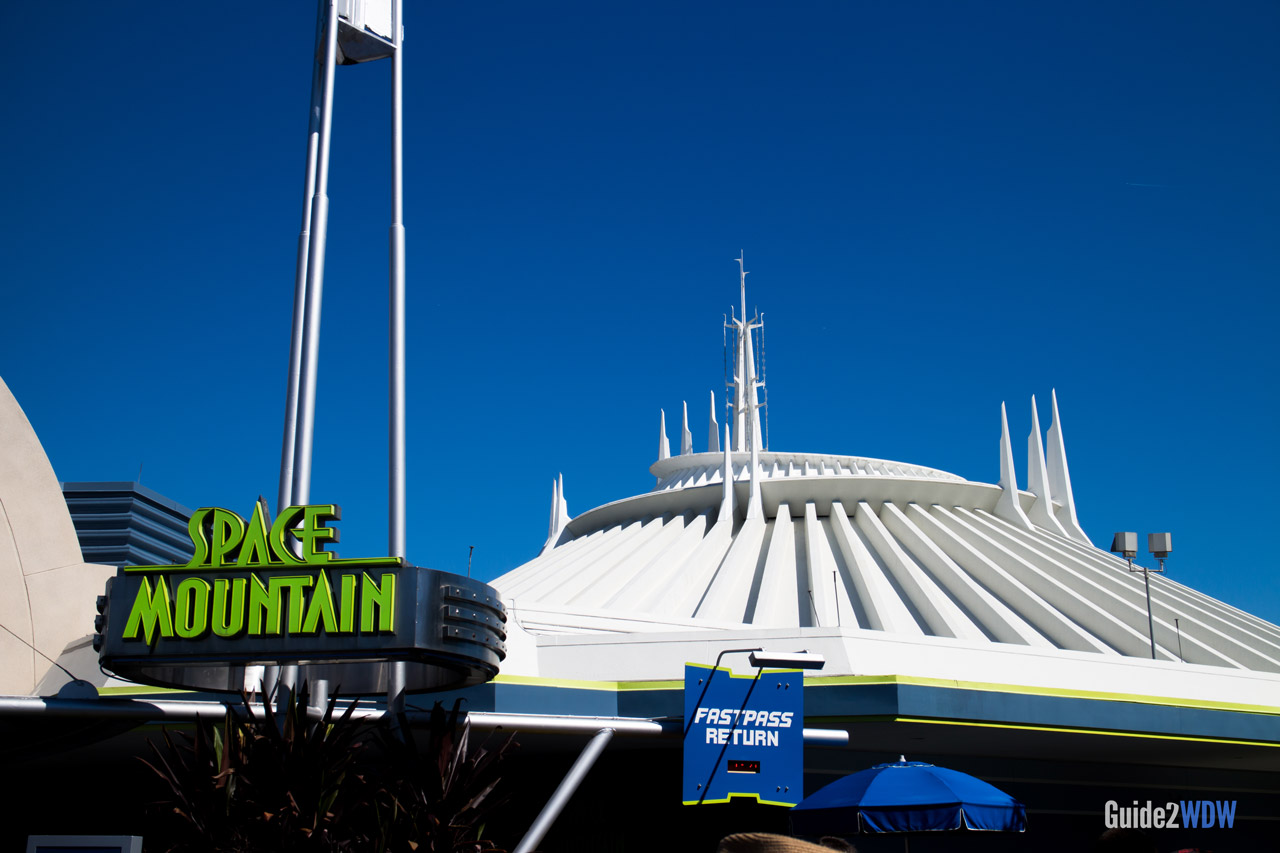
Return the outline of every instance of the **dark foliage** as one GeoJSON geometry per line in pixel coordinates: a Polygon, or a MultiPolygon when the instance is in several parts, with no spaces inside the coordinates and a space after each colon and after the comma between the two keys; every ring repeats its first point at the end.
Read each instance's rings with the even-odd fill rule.
{"type": "Polygon", "coordinates": [[[448,715],[438,702],[431,710],[427,750],[421,758],[409,725],[402,718],[397,732],[385,725],[376,732],[383,762],[379,788],[372,800],[379,806],[378,824],[386,830],[374,849],[397,851],[405,850],[454,851],[492,851],[498,849],[479,837],[504,801],[493,796],[500,779],[500,763],[515,744],[509,735],[492,748],[484,744],[474,747],[470,744],[470,726],[459,722],[460,699],[448,715]]]}
{"type": "Polygon", "coordinates": [[[162,848],[177,853],[240,853],[244,851],[429,851],[447,853],[497,850],[482,838],[485,824],[499,804],[492,795],[499,781],[498,764],[514,744],[509,737],[493,749],[469,747],[469,726],[459,722],[458,704],[449,714],[437,703],[430,715],[428,751],[421,756],[403,717],[393,730],[387,718],[373,726],[353,722],[354,702],[336,720],[334,700],[319,717],[308,717],[306,686],[277,715],[267,702],[255,717],[247,697],[218,724],[205,720],[176,738],[164,730],[162,744],[149,743],[155,761],[145,761],[165,786],[155,806],[165,819],[157,829],[162,848]]]}

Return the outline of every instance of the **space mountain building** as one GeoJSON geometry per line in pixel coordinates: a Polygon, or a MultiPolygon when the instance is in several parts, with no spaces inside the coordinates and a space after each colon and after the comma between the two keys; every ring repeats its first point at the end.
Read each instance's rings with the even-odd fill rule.
{"type": "MultiPolygon", "coordinates": [[[[859,456],[777,451],[763,447],[757,361],[742,279],[740,304],[729,322],[735,351],[731,411],[721,427],[712,395],[704,448],[695,453],[686,407],[675,454],[661,415],[654,489],[570,516],[562,477],[553,483],[548,539],[537,557],[492,581],[507,607],[507,660],[477,707],[501,712],[574,715],[609,719],[679,720],[686,662],[750,669],[744,649],[821,654],[826,665],[804,676],[805,726],[847,732],[847,746],[805,749],[806,792],[856,770],[904,755],[967,770],[1025,801],[1038,850],[1084,849],[1103,831],[1106,803],[1165,802],[1199,794],[1236,805],[1231,838],[1200,827],[1167,830],[1158,844],[1244,850],[1272,833],[1280,803],[1280,628],[1160,575],[1151,576],[1151,635],[1143,579],[1121,558],[1094,546],[1078,522],[1058,401],[1050,401],[1046,435],[1034,402],[1025,455],[1028,489],[1018,489],[1014,443],[1002,408],[999,483],[974,482],[931,467],[859,456]]],[[[678,741],[654,775],[678,776],[678,741]]],[[[990,849],[994,841],[952,840],[945,849],[990,849]]]]}
{"type": "Polygon", "coordinates": [[[734,317],[735,365],[731,419],[721,435],[712,394],[706,451],[694,452],[686,407],[678,454],[671,454],[663,417],[653,490],[569,517],[562,479],[554,483],[549,536],[538,557],[493,581],[509,609],[510,656],[503,671],[555,677],[639,680],[677,677],[680,665],[726,647],[759,644],[820,652],[827,660],[821,676],[894,676],[1017,685],[1021,689],[1083,690],[1254,704],[1280,704],[1280,628],[1159,575],[1151,577],[1155,656],[1152,652],[1143,579],[1122,559],[1094,546],[1078,523],[1056,396],[1044,441],[1034,398],[1026,456],[1028,490],[1017,489],[1014,448],[1002,406],[999,484],[977,483],[931,467],[857,456],[772,451],[762,448],[759,388],[751,331],[760,323],[734,317]]]}

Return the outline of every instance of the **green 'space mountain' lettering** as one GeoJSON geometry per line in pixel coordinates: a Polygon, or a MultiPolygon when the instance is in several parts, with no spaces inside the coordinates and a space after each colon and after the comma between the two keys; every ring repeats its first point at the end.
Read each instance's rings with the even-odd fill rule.
{"type": "Polygon", "coordinates": [[[395,633],[396,569],[403,565],[402,558],[340,559],[325,546],[339,541],[339,531],[330,524],[341,519],[341,508],[332,504],[288,507],[272,523],[265,502],[260,498],[247,521],[235,512],[215,506],[198,509],[187,526],[195,553],[185,565],[125,566],[125,574],[143,574],[125,623],[122,638],[153,645],[157,639],[197,640],[210,635],[220,638],[376,634],[395,633]]]}

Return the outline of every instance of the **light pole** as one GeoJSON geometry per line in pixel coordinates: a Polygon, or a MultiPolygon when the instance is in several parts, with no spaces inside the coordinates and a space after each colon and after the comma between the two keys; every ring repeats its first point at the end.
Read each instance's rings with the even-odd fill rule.
{"type": "MultiPolygon", "coordinates": [[[[294,283],[294,305],[277,511],[310,502],[310,495],[320,328],[329,205],[327,194],[336,67],[391,57],[391,218],[389,248],[389,454],[388,555],[405,557],[405,334],[404,330],[405,280],[403,206],[402,0],[318,0],[317,38],[312,81],[302,219],[294,283]]],[[[281,705],[297,684],[297,664],[269,667],[263,674],[264,696],[278,683],[281,705]]],[[[387,694],[389,707],[403,709],[404,664],[388,663],[387,694]]]]}
{"type": "Polygon", "coordinates": [[[1163,573],[1165,560],[1171,551],[1171,533],[1148,533],[1148,551],[1159,561],[1160,569],[1150,569],[1143,566],[1135,567],[1133,561],[1137,553],[1137,534],[1133,532],[1119,532],[1114,535],[1111,551],[1122,555],[1128,563],[1130,572],[1143,572],[1148,618],[1148,626],[1152,660],[1156,659],[1149,577],[1150,572],[1163,573]]]}

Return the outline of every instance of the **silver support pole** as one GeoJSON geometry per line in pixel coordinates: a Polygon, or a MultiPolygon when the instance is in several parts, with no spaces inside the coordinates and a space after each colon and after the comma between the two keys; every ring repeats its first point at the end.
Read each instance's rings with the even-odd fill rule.
{"type": "MultiPolygon", "coordinates": [[[[278,493],[276,512],[280,512],[292,504],[292,483],[295,466],[299,392],[306,297],[307,264],[313,195],[316,181],[316,164],[320,120],[321,76],[320,54],[325,27],[324,5],[321,1],[317,6],[316,34],[312,60],[313,73],[309,109],[303,206],[297,250],[289,364],[278,493]]],[[[279,676],[278,666],[264,668],[261,690],[263,697],[270,696],[277,685],[279,676]]]]}
{"type": "MultiPolygon", "coordinates": [[[[405,396],[405,235],[403,223],[403,128],[402,1],[393,0],[393,36],[391,104],[391,199],[389,305],[389,555],[404,558],[406,553],[405,396]]],[[[404,662],[393,662],[388,666],[387,709],[397,715],[404,711],[406,674],[404,662]]]]}
{"type": "Polygon", "coordinates": [[[514,853],[527,853],[535,849],[614,735],[614,728],[603,728],[595,734],[579,756],[527,833],[515,849],[514,853]]]}
{"type": "Polygon", "coordinates": [[[1149,576],[1147,569],[1143,568],[1144,583],[1145,587],[1148,616],[1149,635],[1151,647],[1151,656],[1153,660],[1156,659],[1156,646],[1154,640],[1154,636],[1149,576]]]}
{"type": "Polygon", "coordinates": [[[406,481],[405,466],[405,231],[403,223],[403,157],[402,134],[403,86],[402,47],[400,43],[401,12],[402,2],[395,2],[395,26],[396,46],[392,56],[392,145],[391,158],[392,204],[390,234],[390,286],[389,361],[390,365],[389,456],[389,555],[404,557],[406,553],[405,510],[406,481]]]}
{"type": "Polygon", "coordinates": [[[316,181],[316,165],[320,119],[321,77],[320,53],[324,31],[323,3],[317,6],[315,49],[308,128],[303,211],[297,250],[292,327],[286,406],[278,496],[277,513],[291,505],[292,485],[295,461],[298,413],[298,398],[301,372],[303,329],[305,316],[307,269],[312,203],[316,181]]]}
{"type": "Polygon", "coordinates": [[[323,715],[328,705],[330,699],[329,682],[327,679],[317,679],[310,686],[310,698],[308,712],[317,715],[323,715]]]}
{"type": "MultiPolygon", "coordinates": [[[[1131,573],[1139,571],[1143,574],[1148,617],[1148,625],[1151,655],[1153,660],[1157,658],[1154,636],[1150,589],[1149,580],[1149,570],[1145,567],[1134,567],[1133,559],[1126,555],[1126,559],[1131,573]]],[[[1163,570],[1163,561],[1161,561],[1161,570],[1163,570]]]]}
{"type": "MultiPolygon", "coordinates": [[[[124,718],[150,722],[178,721],[222,717],[229,707],[240,708],[239,702],[153,700],[134,698],[63,699],[56,697],[0,697],[0,714],[22,717],[44,716],[50,718],[124,718]]],[[[683,729],[681,720],[633,718],[470,712],[465,719],[473,730],[575,735],[594,734],[606,727],[625,737],[659,738],[674,739],[681,737],[683,729]]],[[[804,728],[803,736],[804,745],[832,747],[849,746],[849,732],[839,729],[820,729],[804,728]]],[[[374,708],[356,707],[351,714],[351,720],[357,722],[377,722],[385,717],[385,712],[374,708]]],[[[430,711],[415,709],[408,712],[408,721],[415,726],[427,726],[430,722],[430,711]]],[[[249,710],[255,718],[261,718],[263,703],[250,703],[249,710]]],[[[340,714],[348,709],[352,702],[343,699],[335,705],[340,714]]]]}
{"type": "Polygon", "coordinates": [[[296,456],[291,498],[294,504],[304,504],[309,500],[314,424],[316,386],[328,210],[327,186],[330,154],[334,80],[337,46],[337,0],[325,0],[326,25],[322,66],[322,86],[315,189],[313,195],[307,264],[305,317],[303,328],[302,364],[300,374],[300,397],[296,443],[296,456]]]}
{"type": "MultiPolygon", "coordinates": [[[[291,502],[298,505],[308,503],[311,475],[316,386],[328,208],[327,191],[337,47],[337,0],[325,0],[325,34],[321,72],[322,78],[315,187],[312,204],[305,291],[306,298],[300,378],[300,397],[296,438],[296,450],[291,502]]],[[[297,665],[281,667],[281,700],[285,700],[284,691],[292,691],[297,681],[297,665]]]]}

